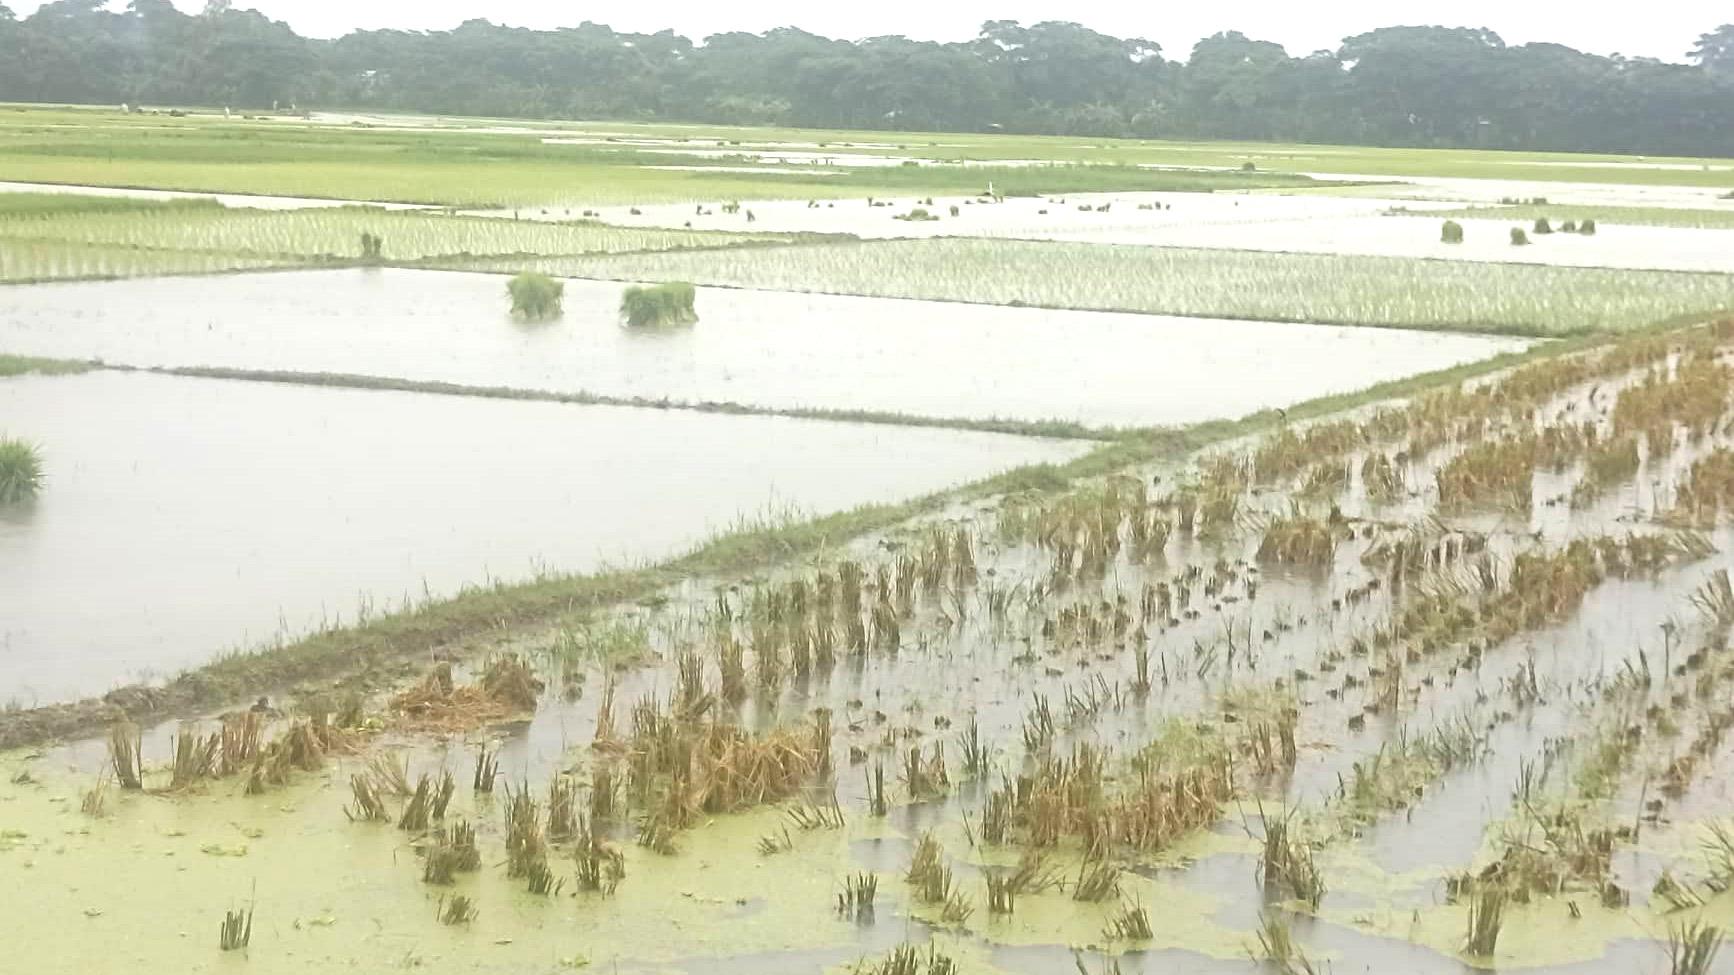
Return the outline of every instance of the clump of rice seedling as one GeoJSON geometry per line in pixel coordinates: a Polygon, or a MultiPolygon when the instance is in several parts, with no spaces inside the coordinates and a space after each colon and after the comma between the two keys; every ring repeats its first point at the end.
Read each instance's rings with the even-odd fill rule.
{"type": "Polygon", "coordinates": [[[1132,902],[1122,903],[1121,908],[1110,920],[1103,933],[1104,938],[1111,940],[1149,940],[1154,936],[1147,910],[1139,904],[1132,902]]]}
{"type": "Polygon", "coordinates": [[[1720,928],[1699,921],[1687,923],[1669,931],[1669,955],[1672,975],[1707,975],[1724,939],[1724,932],[1720,928]]]}
{"type": "Polygon", "coordinates": [[[1562,233],[1575,233],[1579,230],[1576,220],[1567,219],[1562,222],[1558,229],[1562,233]]]}
{"type": "Polygon", "coordinates": [[[1577,230],[1578,235],[1592,236],[1596,234],[1597,230],[1596,221],[1592,218],[1587,218],[1579,223],[1577,230]]]}
{"type": "Polygon", "coordinates": [[[989,871],[986,875],[986,880],[988,895],[988,909],[991,914],[1010,914],[1014,912],[1016,889],[1009,875],[999,871],[989,871]]]}
{"type": "Polygon", "coordinates": [[[451,799],[455,793],[455,782],[454,778],[449,770],[442,770],[441,780],[438,789],[434,794],[431,804],[431,818],[435,820],[443,820],[451,799]]]}
{"type": "Polygon", "coordinates": [[[1467,921],[1466,952],[1473,957],[1492,957],[1504,921],[1504,911],[1508,901],[1508,894],[1502,886],[1496,883],[1479,884],[1473,892],[1467,921]]]}
{"type": "Polygon", "coordinates": [[[124,790],[142,790],[142,743],[139,729],[129,722],[122,722],[111,729],[108,745],[110,763],[116,778],[124,790]]]}
{"type": "Polygon", "coordinates": [[[773,856],[791,850],[793,846],[793,841],[786,826],[781,828],[779,832],[773,833],[760,837],[756,847],[761,856],[773,856]]]}
{"type": "Polygon", "coordinates": [[[1530,243],[1529,236],[1522,227],[1513,227],[1510,231],[1510,243],[1514,246],[1524,246],[1530,243]]]}
{"type": "Polygon", "coordinates": [[[1099,902],[1119,894],[1120,872],[1118,866],[1105,862],[1097,862],[1093,866],[1087,863],[1081,865],[1079,876],[1073,888],[1073,900],[1085,902],[1099,902]]]}
{"type": "Polygon", "coordinates": [[[1267,894],[1283,888],[1316,910],[1325,892],[1323,876],[1316,864],[1312,847],[1296,838],[1290,828],[1292,813],[1281,818],[1266,818],[1262,860],[1262,871],[1267,894]]]}
{"type": "Polygon", "coordinates": [[[360,237],[361,259],[363,263],[376,264],[382,260],[383,237],[367,231],[362,231],[360,237]]]}
{"type": "Polygon", "coordinates": [[[473,792],[480,794],[491,794],[498,775],[498,751],[490,752],[485,745],[479,750],[476,760],[472,784],[473,792]]]}
{"type": "Polygon", "coordinates": [[[544,274],[534,272],[521,272],[508,281],[508,292],[512,300],[511,313],[526,320],[536,321],[550,319],[561,315],[564,284],[544,274]]]}
{"type": "Polygon", "coordinates": [[[940,220],[938,216],[931,213],[924,207],[914,207],[905,214],[895,215],[893,219],[909,222],[927,222],[940,220]]]}
{"type": "Polygon", "coordinates": [[[564,879],[556,876],[548,864],[545,855],[538,855],[527,867],[525,874],[528,879],[528,889],[530,893],[545,896],[557,896],[564,884],[564,879]]]}
{"type": "Polygon", "coordinates": [[[1453,220],[1445,220],[1442,226],[1441,233],[1441,242],[1448,244],[1458,244],[1463,242],[1464,232],[1461,224],[1453,220]]]}
{"type": "Polygon", "coordinates": [[[1259,951],[1254,955],[1255,959],[1269,962],[1282,975],[1314,975],[1316,970],[1308,958],[1294,941],[1290,924],[1286,919],[1272,912],[1262,914],[1260,929],[1258,933],[1259,951]]]}
{"type": "Polygon", "coordinates": [[[214,734],[202,738],[194,733],[190,733],[184,725],[174,737],[174,748],[175,752],[170,789],[176,791],[187,788],[199,780],[210,777],[215,774],[218,749],[221,743],[220,734],[214,734]]]}
{"type": "Polygon", "coordinates": [[[417,785],[398,822],[398,828],[405,831],[418,832],[425,831],[429,825],[433,796],[432,784],[429,776],[424,772],[419,779],[417,785]]]}
{"type": "Polygon", "coordinates": [[[378,790],[372,777],[358,774],[351,778],[353,802],[343,810],[352,821],[384,821],[390,818],[383,799],[378,790]]]}
{"type": "Polygon", "coordinates": [[[220,950],[227,952],[247,947],[250,942],[254,908],[250,906],[245,912],[237,910],[227,910],[220,929],[220,950]]]}
{"type": "Polygon", "coordinates": [[[1532,230],[1535,235],[1545,235],[1552,234],[1554,231],[1547,217],[1538,217],[1534,222],[1532,230]]]}
{"type": "Polygon", "coordinates": [[[612,894],[626,874],[624,856],[617,850],[602,841],[595,833],[587,821],[581,821],[578,841],[575,845],[574,856],[577,866],[577,885],[579,890],[612,894]]]}
{"type": "Polygon", "coordinates": [[[424,882],[444,885],[452,883],[454,873],[479,870],[480,857],[476,842],[474,828],[466,821],[460,819],[451,825],[440,830],[434,836],[434,844],[427,849],[423,877],[424,882]]]}
{"type": "Polygon", "coordinates": [[[564,777],[556,775],[549,783],[547,835],[549,839],[557,842],[572,837],[577,831],[576,802],[576,786],[564,777]]]}
{"type": "Polygon", "coordinates": [[[876,817],[882,817],[886,815],[888,810],[888,804],[885,786],[884,768],[882,760],[876,760],[872,771],[868,776],[867,786],[870,814],[876,817]]]}
{"type": "Polygon", "coordinates": [[[22,440],[11,438],[0,438],[0,504],[15,504],[34,498],[39,492],[43,479],[40,454],[35,446],[22,440]]]}
{"type": "Polygon", "coordinates": [[[534,710],[545,686],[544,682],[536,677],[528,662],[517,654],[507,653],[490,660],[483,673],[480,683],[481,690],[492,700],[522,711],[534,710]]]}
{"type": "Polygon", "coordinates": [[[529,793],[527,784],[514,791],[508,783],[504,819],[509,878],[527,875],[535,863],[543,858],[544,844],[536,802],[529,793]]]}
{"type": "Polygon", "coordinates": [[[860,923],[872,920],[878,880],[876,873],[862,872],[845,878],[842,891],[837,894],[837,913],[853,918],[860,923]]]}
{"type": "Polygon", "coordinates": [[[1317,567],[1328,565],[1334,557],[1338,541],[1336,533],[1330,524],[1321,519],[1308,517],[1296,510],[1288,516],[1273,521],[1267,529],[1258,550],[1257,557],[1263,563],[1309,565],[1317,567]]]}
{"type": "Polygon", "coordinates": [[[472,899],[466,895],[458,894],[448,899],[442,897],[436,909],[440,922],[452,926],[469,923],[477,916],[478,910],[472,899]]]}
{"type": "Polygon", "coordinates": [[[647,327],[689,325],[698,321],[695,309],[696,288],[688,282],[668,282],[649,286],[630,286],[623,292],[620,311],[626,324],[633,327],[647,327]]]}
{"type": "Polygon", "coordinates": [[[83,814],[95,818],[99,818],[104,814],[109,783],[108,772],[100,773],[94,786],[83,793],[80,809],[83,814]]]}
{"type": "Polygon", "coordinates": [[[407,756],[397,755],[382,752],[372,757],[367,764],[367,776],[372,782],[375,790],[382,795],[393,795],[406,798],[414,792],[408,780],[407,756]]]}

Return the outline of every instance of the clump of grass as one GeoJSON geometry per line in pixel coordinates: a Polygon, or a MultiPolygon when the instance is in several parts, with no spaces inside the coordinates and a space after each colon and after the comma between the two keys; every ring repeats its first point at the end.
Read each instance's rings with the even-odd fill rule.
{"type": "Polygon", "coordinates": [[[698,319],[695,309],[696,288],[691,284],[684,282],[668,282],[649,286],[630,286],[623,292],[620,311],[626,324],[633,327],[675,326],[695,323],[698,319]]]}
{"type": "Polygon", "coordinates": [[[245,912],[234,910],[227,910],[220,929],[220,949],[225,952],[244,948],[249,945],[252,927],[254,908],[250,906],[245,912]]]}
{"type": "Polygon", "coordinates": [[[43,481],[40,454],[34,445],[15,438],[0,438],[0,504],[16,504],[36,497],[43,481]]]}
{"type": "Polygon", "coordinates": [[[1441,229],[1441,242],[1448,244],[1458,244],[1464,241],[1464,232],[1461,224],[1453,220],[1445,220],[1441,229]]]}
{"type": "Polygon", "coordinates": [[[537,321],[550,319],[561,315],[564,289],[563,283],[539,272],[521,272],[508,281],[508,292],[512,302],[511,309],[512,314],[526,320],[537,321]]]}

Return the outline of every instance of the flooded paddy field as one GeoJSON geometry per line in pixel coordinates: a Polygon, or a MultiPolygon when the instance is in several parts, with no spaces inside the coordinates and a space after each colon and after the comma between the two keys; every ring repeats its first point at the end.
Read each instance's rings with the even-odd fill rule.
{"type": "MultiPolygon", "coordinates": [[[[428,664],[421,679],[359,696],[273,699],[288,711],[120,727],[110,739],[5,755],[0,797],[8,826],[0,855],[42,893],[0,916],[0,933],[79,923],[80,938],[30,959],[33,968],[72,971],[104,958],[216,971],[223,912],[250,923],[249,970],[404,966],[442,971],[985,972],[1525,971],[1582,975],[1670,971],[1668,955],[1734,920],[1734,855],[1721,802],[1734,778],[1734,651],[1730,325],[1647,334],[1359,411],[1276,428],[1181,461],[1140,463],[1114,475],[969,502],[750,579],[688,581],[659,600],[514,636],[489,653],[428,664]],[[171,884],[186,894],[147,906],[109,881],[134,890],[171,884]]],[[[1701,972],[1730,970],[1712,951],[1701,972]]]]}
{"type": "Polygon", "coordinates": [[[620,284],[566,281],[563,318],[544,324],[514,323],[503,308],[504,278],[494,275],[378,269],[230,276],[216,295],[201,281],[168,279],[46,285],[0,290],[0,348],[19,354],[102,360],[148,367],[197,366],[372,376],[697,403],[728,402],[782,409],[874,410],[950,418],[1058,419],[1100,427],[1139,427],[1244,415],[1524,348],[1520,339],[1250,322],[1234,322],[707,288],[698,296],[699,325],[672,329],[626,329],[619,326],[620,284]]]}
{"type": "Polygon", "coordinates": [[[745,520],[820,513],[906,498],[1020,465],[1075,456],[1080,445],[975,433],[333,389],[102,372],[68,376],[0,379],[0,430],[41,447],[46,487],[34,502],[0,508],[0,699],[26,705],[103,692],[118,683],[170,674],[232,648],[249,648],[452,594],[464,587],[658,560],[745,520]]]}

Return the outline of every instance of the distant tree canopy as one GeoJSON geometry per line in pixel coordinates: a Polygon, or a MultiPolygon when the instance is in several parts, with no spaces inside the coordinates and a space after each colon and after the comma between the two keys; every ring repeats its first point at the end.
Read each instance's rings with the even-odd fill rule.
{"type": "Polygon", "coordinates": [[[1098,136],[1261,139],[1384,145],[1734,155],[1734,23],[1703,34],[1680,63],[1588,55],[1553,43],[1509,46],[1487,29],[1393,26],[1345,39],[1339,49],[1292,57],[1279,45],[1229,31],[1199,41],[1185,62],[1167,60],[1152,40],[1108,36],[1071,22],[988,21],[973,41],[935,44],[892,35],[844,42],[793,29],[715,35],[698,44],[674,33],[630,34],[587,22],[575,28],[536,31],[471,20],[448,32],[358,31],[333,41],[300,38],[286,25],[215,0],[199,15],[180,14],[167,0],[132,0],[123,12],[106,11],[102,0],[55,0],[21,21],[0,4],[0,100],[260,108],[276,105],[532,117],[603,118],[913,130],[996,131],[1098,136]]]}

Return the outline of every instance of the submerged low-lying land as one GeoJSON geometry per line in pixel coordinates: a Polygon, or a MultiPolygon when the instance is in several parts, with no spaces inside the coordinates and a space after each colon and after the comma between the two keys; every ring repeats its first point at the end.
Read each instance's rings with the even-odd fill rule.
{"type": "Polygon", "coordinates": [[[1734,287],[1720,169],[1597,169],[1605,160],[1369,150],[1115,142],[377,118],[224,120],[33,108],[1,118],[0,180],[53,181],[0,196],[0,433],[41,458],[33,499],[0,506],[0,698],[0,859],[31,893],[3,903],[0,934],[35,971],[82,971],[124,958],[149,969],[860,972],[1711,972],[1734,914],[1730,728],[1734,287]],[[693,303],[673,325],[622,326],[624,287],[664,284],[693,303]],[[539,270],[557,314],[513,311],[506,276],[539,270]],[[130,198],[115,186],[192,196],[130,198]]]}

